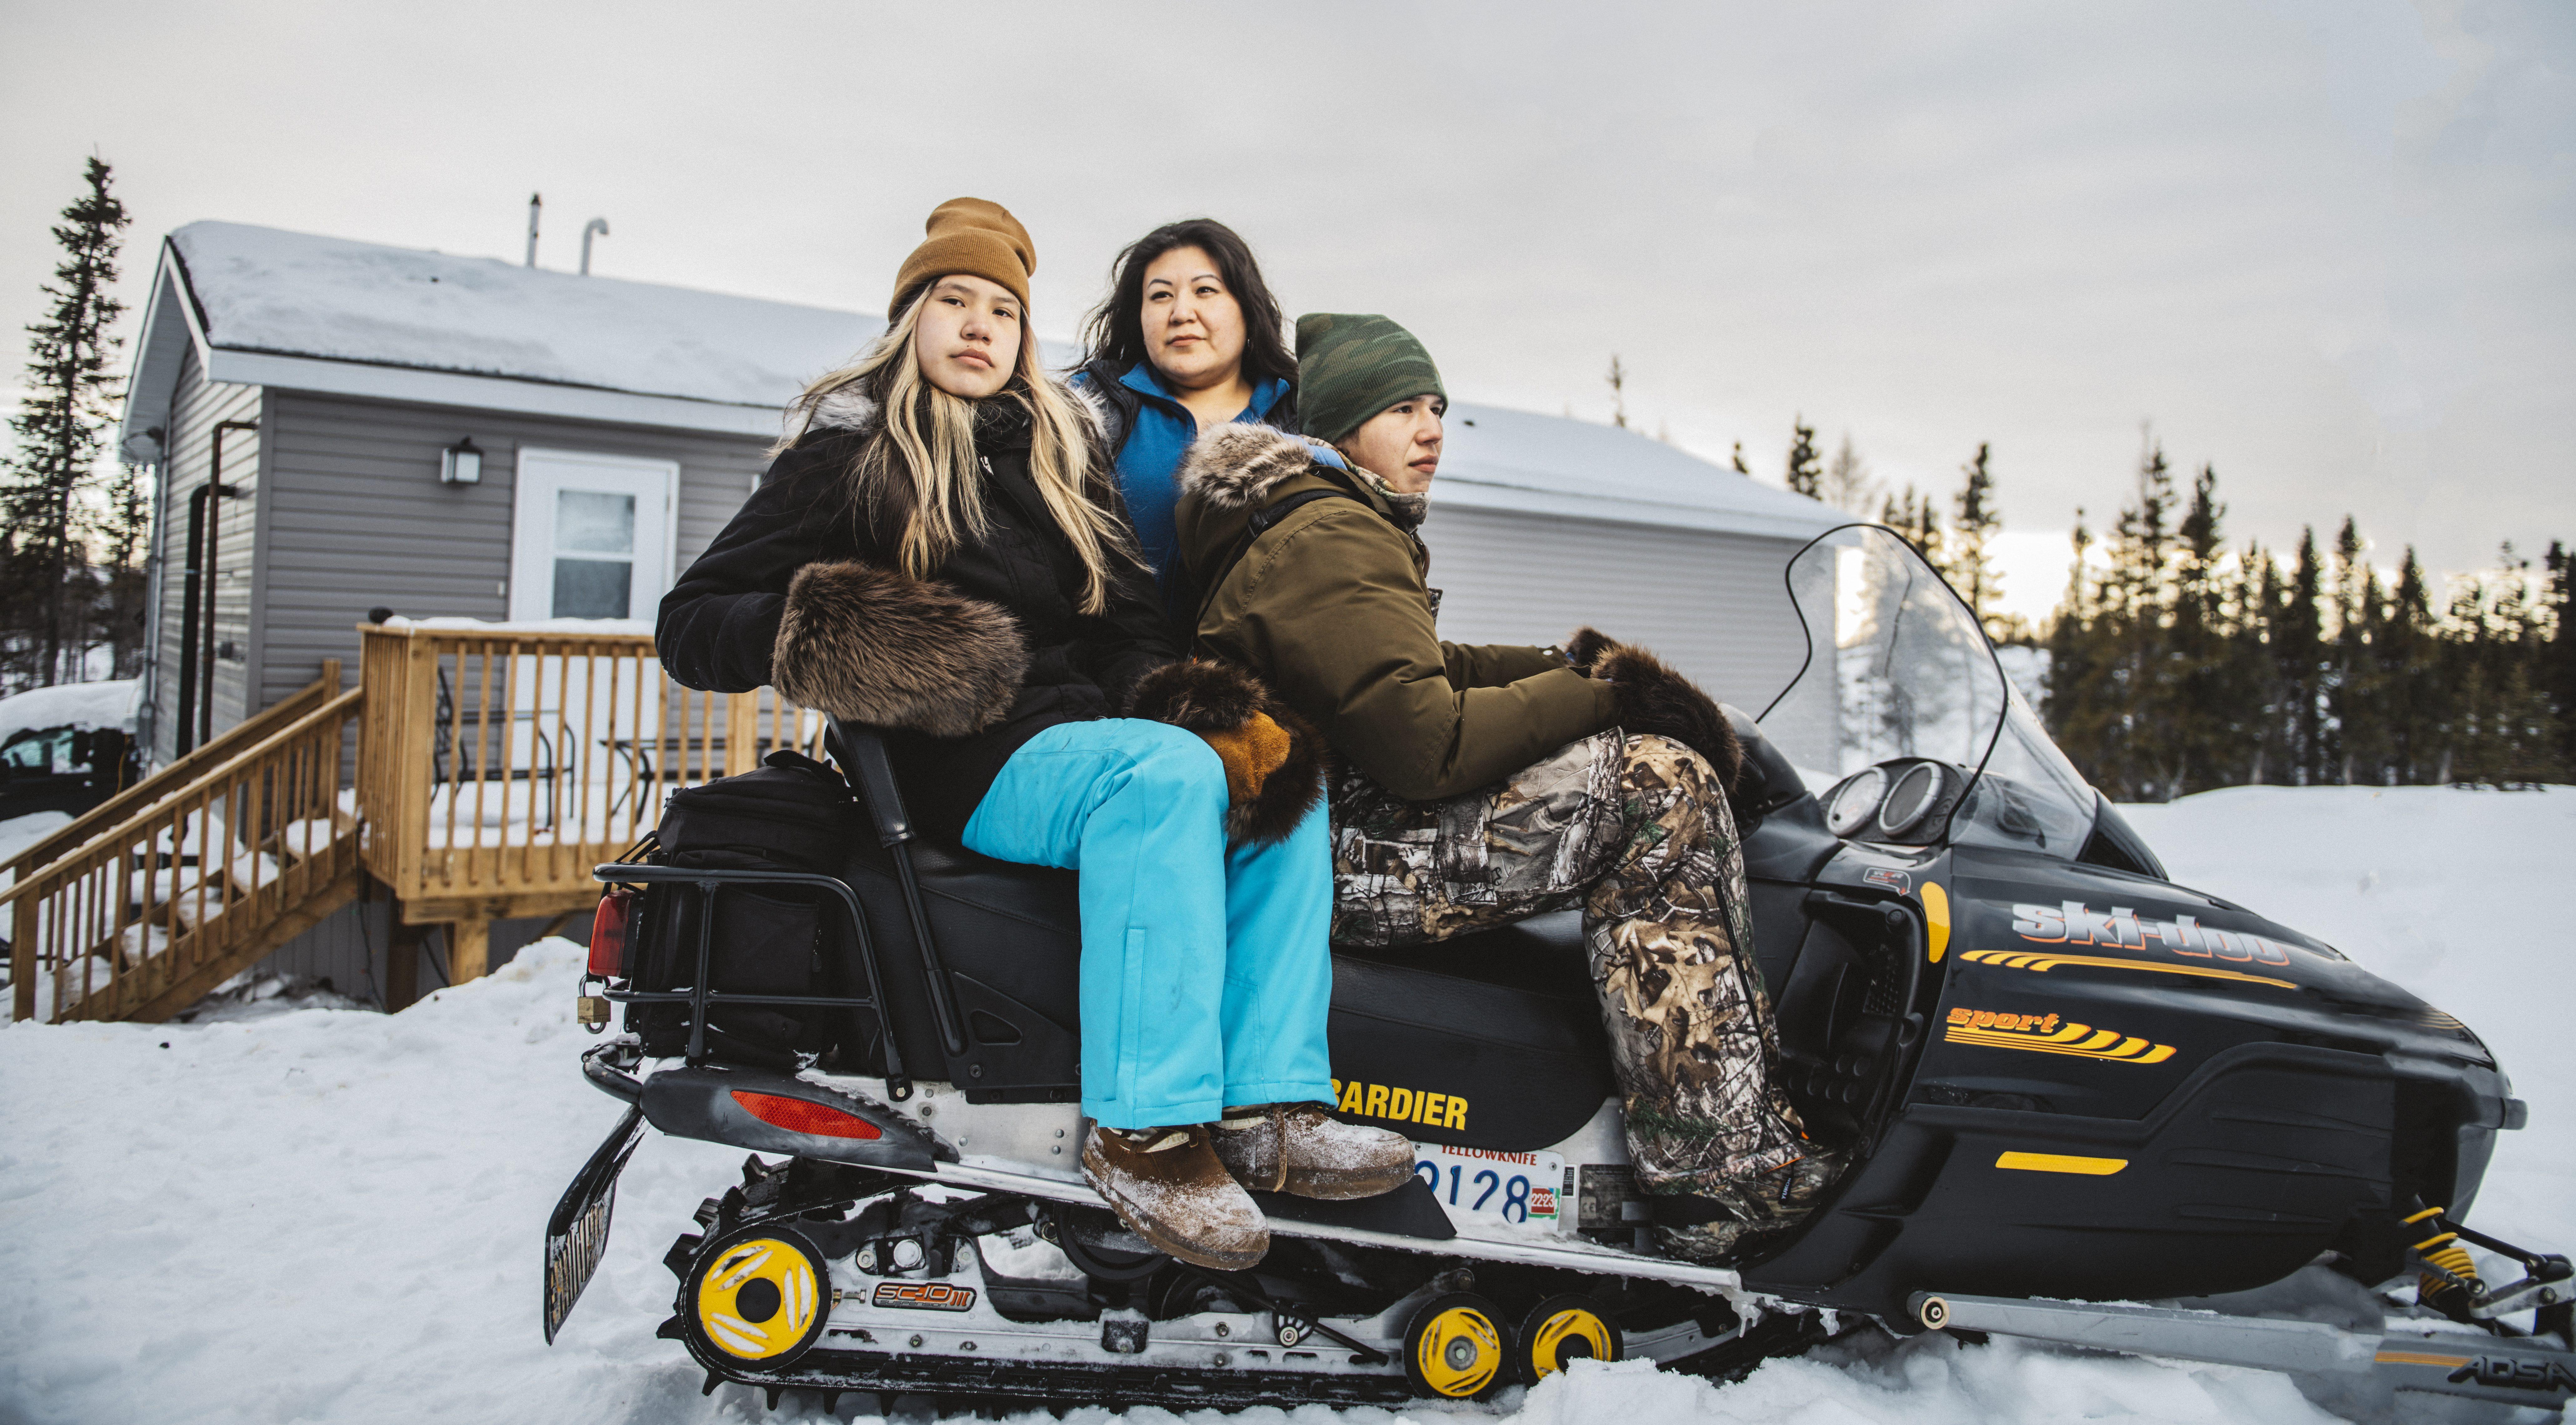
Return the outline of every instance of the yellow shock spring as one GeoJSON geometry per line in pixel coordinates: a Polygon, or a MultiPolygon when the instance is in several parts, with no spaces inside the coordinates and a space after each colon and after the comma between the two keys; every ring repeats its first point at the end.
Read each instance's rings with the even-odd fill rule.
{"type": "MultiPolygon", "coordinates": [[[[2469,1252],[2457,1242],[2457,1232],[2442,1231],[2413,1245],[2413,1250],[2428,1264],[2467,1284],[2464,1289],[2431,1273],[2419,1273],[2419,1296],[2429,1297],[2440,1291],[2462,1289],[2473,1293],[2480,1289],[2482,1283],[2469,1252]]],[[[2429,1220],[2437,1221],[2446,1208],[2433,1207],[2406,1217],[2403,1222],[2410,1225],[2429,1220]]]]}

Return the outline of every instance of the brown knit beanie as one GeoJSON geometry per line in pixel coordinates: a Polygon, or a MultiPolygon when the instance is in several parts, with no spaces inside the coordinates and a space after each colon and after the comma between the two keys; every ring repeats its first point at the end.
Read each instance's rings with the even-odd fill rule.
{"type": "Polygon", "coordinates": [[[926,240],[911,253],[900,267],[887,317],[893,322],[924,284],[953,273],[979,276],[1005,287],[1020,301],[1024,314],[1029,302],[1029,279],[1034,271],[1034,247],[1024,227],[1003,207],[987,200],[961,196],[939,205],[926,220],[926,240]]]}

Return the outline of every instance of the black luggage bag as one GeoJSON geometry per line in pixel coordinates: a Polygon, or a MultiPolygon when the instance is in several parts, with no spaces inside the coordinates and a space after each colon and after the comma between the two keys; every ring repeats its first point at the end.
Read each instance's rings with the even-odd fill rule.
{"type": "MultiPolygon", "coordinates": [[[[826,891],[794,885],[729,885],[712,897],[686,884],[648,884],[625,968],[632,990],[688,990],[695,977],[700,917],[711,902],[715,921],[710,942],[709,989],[739,994],[847,996],[867,993],[855,964],[857,933],[842,899],[826,891]]],[[[671,793],[655,835],[655,863],[682,870],[836,872],[862,831],[864,818],[846,781],[831,767],[792,751],[776,751],[758,769],[671,793]]],[[[715,1059],[792,1070],[801,1055],[828,1055],[860,1027],[844,1008],[739,1005],[710,1010],[704,1047],[715,1059]]],[[[650,1056],[677,1056],[688,1052],[688,1005],[666,1002],[629,1004],[626,1025],[650,1056]]]]}

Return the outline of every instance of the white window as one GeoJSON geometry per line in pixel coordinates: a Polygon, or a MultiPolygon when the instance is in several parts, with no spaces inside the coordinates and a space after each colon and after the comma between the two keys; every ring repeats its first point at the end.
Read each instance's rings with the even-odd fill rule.
{"type": "Polygon", "coordinates": [[[675,529],[672,514],[678,475],[676,462],[588,452],[524,448],[518,452],[509,617],[515,621],[561,618],[652,619],[673,575],[675,529]]]}

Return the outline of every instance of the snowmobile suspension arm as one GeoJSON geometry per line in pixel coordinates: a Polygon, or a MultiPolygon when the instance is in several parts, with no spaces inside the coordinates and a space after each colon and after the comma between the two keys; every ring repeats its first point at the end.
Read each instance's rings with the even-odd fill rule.
{"type": "Polygon", "coordinates": [[[1246,1297],[1270,1311],[1275,1318],[1291,1320],[1353,1352],[1359,1364],[1375,1366],[1386,1363],[1388,1358],[1382,1353],[1325,1324],[1313,1315],[1281,1303],[1262,1289],[1249,1272],[1217,1272],[1175,1260],[1173,1264],[1181,1273],[1209,1284],[1230,1295],[1246,1297]]]}

